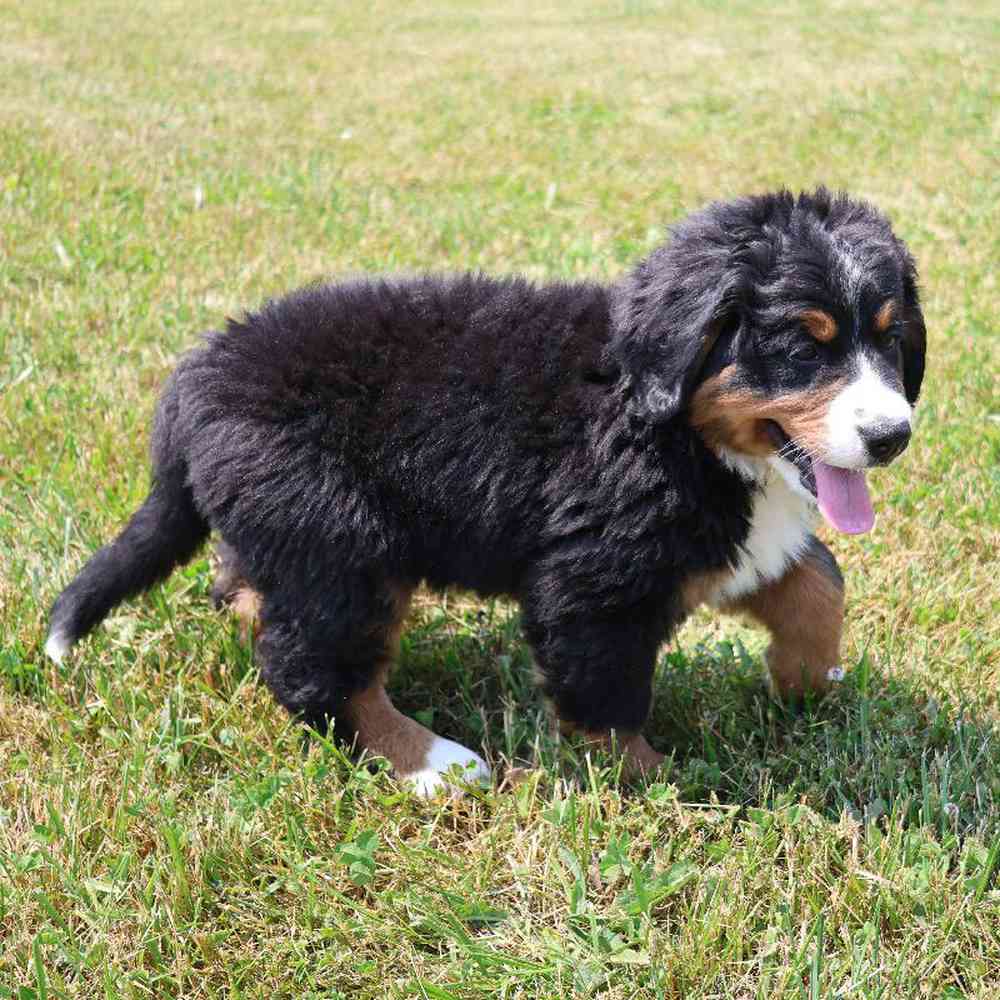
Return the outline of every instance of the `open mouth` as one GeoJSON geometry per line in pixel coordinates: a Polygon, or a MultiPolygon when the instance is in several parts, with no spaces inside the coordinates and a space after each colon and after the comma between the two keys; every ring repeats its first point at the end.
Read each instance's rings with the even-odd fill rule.
{"type": "Polygon", "coordinates": [[[767,419],[764,423],[766,431],[779,456],[794,465],[798,472],[802,486],[817,498],[817,485],[811,457],[802,447],[796,445],[790,437],[776,421],[767,419]]]}
{"type": "Polygon", "coordinates": [[[830,465],[811,455],[791,438],[776,421],[766,420],[765,429],[779,456],[794,465],[804,488],[815,497],[822,515],[837,530],[850,534],[860,534],[870,531],[874,523],[874,513],[863,470],[847,469],[830,465]]]}

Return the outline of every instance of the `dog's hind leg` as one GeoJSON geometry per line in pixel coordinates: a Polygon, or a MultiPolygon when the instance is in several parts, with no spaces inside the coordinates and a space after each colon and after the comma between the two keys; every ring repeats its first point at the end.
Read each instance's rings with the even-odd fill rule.
{"type": "Polygon", "coordinates": [[[225,541],[219,540],[216,545],[214,562],[216,569],[211,595],[214,604],[217,609],[228,608],[240,619],[240,630],[244,639],[259,635],[262,599],[260,595],[247,580],[240,565],[238,555],[235,549],[225,541]]]}
{"type": "Polygon", "coordinates": [[[396,709],[385,688],[385,681],[398,654],[400,634],[413,588],[393,584],[389,589],[391,615],[388,627],[383,630],[374,646],[377,657],[377,671],[368,685],[348,699],[343,718],[355,733],[358,744],[374,755],[383,757],[389,761],[397,777],[411,784],[418,793],[428,797],[450,788],[445,775],[455,765],[467,781],[489,780],[490,769],[484,760],[472,751],[453,741],[442,738],[396,709]]]}
{"type": "Polygon", "coordinates": [[[242,589],[249,586],[239,563],[239,557],[234,547],[220,538],[215,545],[213,564],[216,570],[211,592],[211,596],[216,609],[231,604],[236,594],[242,589]]]}
{"type": "Polygon", "coordinates": [[[488,765],[479,755],[457,743],[439,736],[397,710],[384,687],[385,673],[373,679],[370,685],[350,699],[345,716],[355,731],[358,743],[373,755],[387,758],[398,778],[412,785],[416,792],[430,798],[441,792],[454,790],[446,775],[454,765],[464,781],[488,781],[491,773],[488,765]]]}
{"type": "Polygon", "coordinates": [[[490,768],[475,752],[438,735],[396,710],[385,689],[385,682],[398,650],[400,632],[412,592],[410,586],[379,584],[357,577],[348,582],[341,579],[319,599],[299,597],[298,602],[285,595],[265,595],[260,612],[261,629],[256,648],[262,664],[262,676],[280,703],[307,723],[321,729],[332,720],[338,735],[355,740],[359,748],[388,760],[398,778],[413,785],[417,792],[428,797],[450,788],[445,774],[456,764],[466,780],[489,779],[490,768]]]}

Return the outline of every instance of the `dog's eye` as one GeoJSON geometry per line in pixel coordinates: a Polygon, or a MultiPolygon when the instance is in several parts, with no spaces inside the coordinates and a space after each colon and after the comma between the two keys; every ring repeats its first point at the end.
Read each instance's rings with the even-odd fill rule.
{"type": "Polygon", "coordinates": [[[806,342],[794,344],[789,353],[790,358],[794,361],[809,364],[819,362],[821,355],[816,343],[806,342]]]}
{"type": "Polygon", "coordinates": [[[902,338],[902,329],[900,325],[896,324],[883,331],[876,332],[874,336],[874,343],[877,349],[883,353],[894,356],[898,353],[902,338]]]}

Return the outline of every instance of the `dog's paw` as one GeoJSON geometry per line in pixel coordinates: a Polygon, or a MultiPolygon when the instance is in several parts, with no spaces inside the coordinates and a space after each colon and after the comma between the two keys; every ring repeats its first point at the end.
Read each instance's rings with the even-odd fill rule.
{"type": "Polygon", "coordinates": [[[402,780],[409,784],[418,795],[427,798],[433,798],[443,794],[453,796],[462,795],[462,789],[454,783],[456,778],[466,783],[488,783],[491,779],[491,771],[486,762],[472,751],[453,741],[436,736],[428,752],[422,768],[401,776],[402,780]]]}

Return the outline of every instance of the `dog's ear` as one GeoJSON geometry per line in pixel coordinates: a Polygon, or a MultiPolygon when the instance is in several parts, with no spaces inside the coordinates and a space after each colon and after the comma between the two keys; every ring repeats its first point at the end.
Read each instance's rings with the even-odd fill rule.
{"type": "Polygon", "coordinates": [[[902,342],[903,379],[904,389],[907,400],[912,406],[918,398],[924,373],[926,349],[926,329],[919,303],[915,269],[912,260],[907,259],[903,282],[904,300],[902,314],[903,333],[902,342]]]}
{"type": "Polygon", "coordinates": [[[705,362],[720,336],[737,330],[742,320],[742,289],[736,275],[716,266],[678,268],[672,265],[670,248],[664,248],[646,261],[616,289],[619,297],[615,306],[615,350],[630,382],[629,410],[637,416],[653,424],[664,424],[685,409],[696,387],[705,362]]]}

